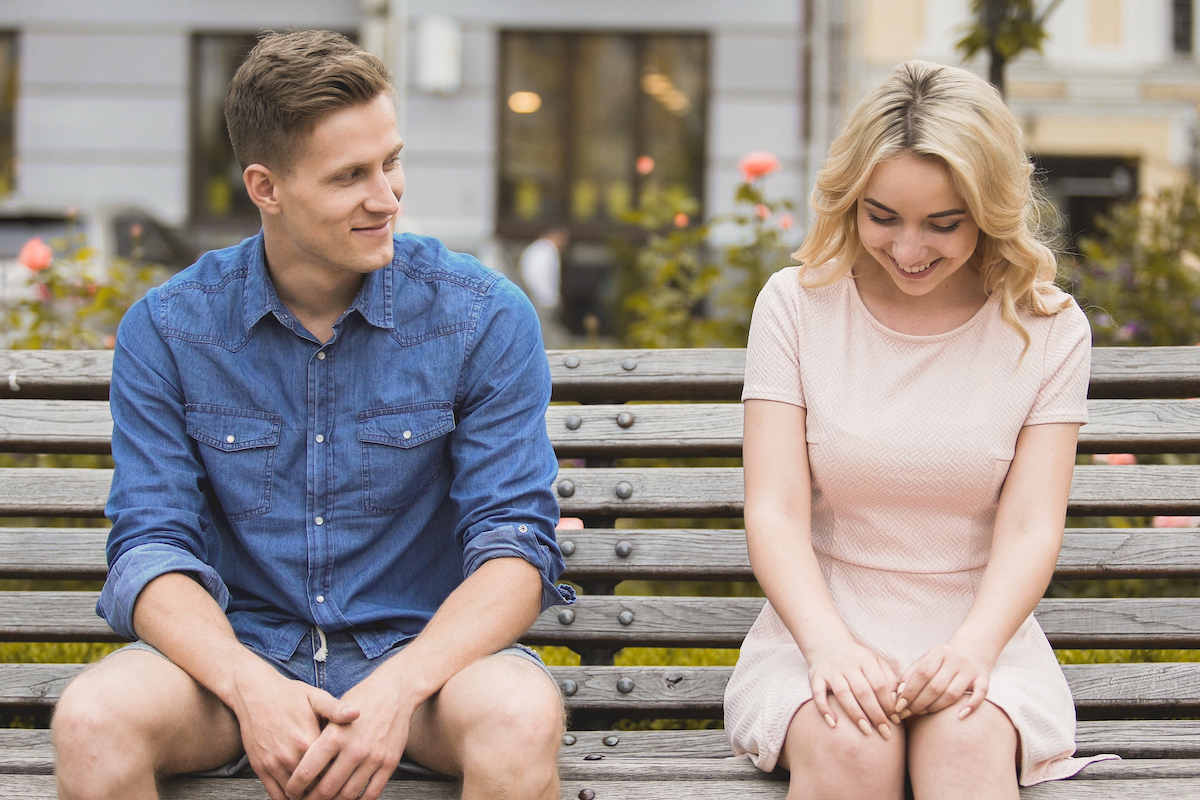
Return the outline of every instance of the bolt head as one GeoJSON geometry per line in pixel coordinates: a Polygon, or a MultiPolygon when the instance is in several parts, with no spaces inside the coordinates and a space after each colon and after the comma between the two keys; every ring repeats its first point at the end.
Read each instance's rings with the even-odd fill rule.
{"type": "Polygon", "coordinates": [[[622,540],[617,543],[615,547],[615,552],[618,557],[623,558],[627,558],[632,553],[633,547],[632,543],[626,540],[622,540]]]}
{"type": "MultiPolygon", "coordinates": [[[[583,788],[578,794],[579,800],[594,800],[596,794],[594,790],[590,788],[583,788]]],[[[600,757],[593,758],[589,756],[584,758],[587,760],[599,760],[600,757]]]]}
{"type": "Polygon", "coordinates": [[[637,363],[635,359],[631,358],[627,358],[622,361],[621,365],[624,370],[628,371],[632,371],[637,368],[637,363]]]}
{"type": "Polygon", "coordinates": [[[575,611],[569,608],[566,608],[559,611],[557,617],[558,621],[563,625],[571,625],[575,620],[575,611]]]}
{"type": "Polygon", "coordinates": [[[634,615],[631,611],[625,610],[620,613],[618,617],[618,621],[625,626],[631,625],[634,620],[634,615]]]}
{"type": "Polygon", "coordinates": [[[565,556],[572,556],[576,550],[576,546],[574,542],[569,540],[565,540],[559,543],[561,553],[565,556]]]}
{"type": "MultiPolygon", "coordinates": [[[[572,696],[577,693],[578,689],[577,683],[574,680],[569,679],[562,681],[562,690],[565,696],[572,696]]],[[[564,738],[564,743],[569,744],[573,744],[575,740],[574,736],[567,734],[564,738]],[[571,742],[565,742],[566,736],[570,736],[572,740],[571,742]]]]}
{"type": "Polygon", "coordinates": [[[573,496],[576,487],[572,481],[564,479],[558,482],[557,487],[557,491],[560,496],[565,498],[573,496]]]}
{"type": "Polygon", "coordinates": [[[634,682],[629,678],[625,677],[618,680],[616,687],[619,692],[623,694],[627,694],[632,692],[634,688],[634,682]]]}
{"type": "Polygon", "coordinates": [[[621,499],[628,499],[633,493],[633,488],[632,484],[626,481],[621,481],[616,485],[615,490],[616,495],[621,499]]]}
{"type": "Polygon", "coordinates": [[[565,420],[565,425],[568,430],[577,430],[581,427],[582,421],[580,417],[576,415],[570,415],[565,420]]]}
{"type": "Polygon", "coordinates": [[[603,738],[603,745],[610,747],[616,746],[619,742],[619,737],[615,735],[611,735],[603,738]]]}
{"type": "Polygon", "coordinates": [[[570,746],[576,744],[577,738],[572,734],[568,733],[563,735],[561,741],[564,746],[570,746]]]}
{"type": "Polygon", "coordinates": [[[564,365],[569,369],[576,369],[580,364],[579,357],[572,355],[566,357],[564,361],[564,365]]]}
{"type": "Polygon", "coordinates": [[[635,418],[633,414],[629,412],[622,412],[617,416],[616,421],[619,427],[627,429],[634,424],[635,418]]]}

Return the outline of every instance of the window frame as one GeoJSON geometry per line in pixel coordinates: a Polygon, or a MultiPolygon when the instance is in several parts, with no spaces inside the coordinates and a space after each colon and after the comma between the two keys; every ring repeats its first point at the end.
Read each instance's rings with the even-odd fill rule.
{"type": "MultiPolygon", "coordinates": [[[[640,237],[641,231],[630,224],[608,219],[581,221],[573,219],[568,210],[560,217],[525,221],[505,216],[504,181],[504,119],[507,108],[507,74],[505,38],[510,35],[546,35],[567,37],[567,51],[572,52],[571,41],[587,36],[620,36],[633,38],[636,46],[635,65],[640,66],[647,41],[654,37],[689,37],[698,39],[702,49],[703,91],[698,99],[701,125],[698,147],[701,155],[697,175],[699,218],[703,218],[706,206],[710,112],[712,100],[712,45],[710,33],[704,30],[648,30],[537,28],[504,28],[497,31],[495,107],[494,231],[501,238],[532,240],[551,227],[560,226],[568,228],[573,239],[579,241],[606,241],[616,237],[627,239],[640,237]]],[[[568,205],[574,176],[575,128],[572,114],[567,113],[558,137],[566,157],[567,171],[559,176],[563,195],[568,205]]],[[[574,93],[577,64],[569,57],[566,64],[563,101],[568,109],[573,108],[576,98],[574,93]]],[[[646,133],[643,129],[642,102],[637,102],[632,112],[633,119],[635,152],[644,154],[646,133]]],[[[632,194],[635,204],[646,179],[630,164],[632,194]]],[[[635,92],[641,93],[641,87],[635,84],[635,92]]]]}

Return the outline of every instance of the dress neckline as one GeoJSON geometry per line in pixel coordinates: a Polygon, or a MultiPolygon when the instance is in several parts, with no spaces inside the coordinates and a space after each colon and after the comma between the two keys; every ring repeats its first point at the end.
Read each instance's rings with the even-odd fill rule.
{"type": "Polygon", "coordinates": [[[943,333],[923,335],[902,333],[887,326],[877,319],[866,306],[860,295],[857,284],[852,275],[847,275],[845,279],[849,284],[848,291],[851,296],[853,305],[872,327],[888,337],[907,342],[936,342],[954,338],[977,326],[988,315],[991,308],[999,303],[999,294],[995,293],[989,296],[985,302],[968,320],[956,327],[943,333]]]}

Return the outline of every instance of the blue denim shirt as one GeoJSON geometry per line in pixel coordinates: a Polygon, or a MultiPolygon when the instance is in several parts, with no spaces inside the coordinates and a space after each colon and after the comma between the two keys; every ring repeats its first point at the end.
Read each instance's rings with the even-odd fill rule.
{"type": "Polygon", "coordinates": [[[564,565],[553,533],[559,512],[551,488],[558,466],[544,426],[551,385],[536,314],[519,289],[469,256],[450,252],[437,240],[407,235],[396,237],[393,264],[367,276],[353,305],[335,324],[332,340],[322,345],[286,310],[267,275],[261,234],[235,247],[209,253],[131,308],[119,328],[111,392],[115,473],[106,513],[113,523],[108,543],[109,574],[96,610],[119,634],[136,639],[131,618],[137,597],[148,581],[168,572],[191,573],[225,610],[240,641],[278,659],[290,656],[309,627],[352,631],[366,656],[375,657],[419,633],[448,595],[483,562],[496,557],[521,557],[540,570],[544,607],[574,600],[571,590],[554,584],[564,565]]]}

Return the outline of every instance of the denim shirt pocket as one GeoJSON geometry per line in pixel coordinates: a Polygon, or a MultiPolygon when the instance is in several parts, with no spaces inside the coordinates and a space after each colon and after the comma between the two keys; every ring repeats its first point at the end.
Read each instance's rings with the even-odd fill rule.
{"type": "Polygon", "coordinates": [[[436,401],[367,411],[358,414],[358,438],[361,445],[364,512],[371,514],[393,514],[408,508],[424,490],[440,478],[445,468],[445,436],[455,428],[452,405],[448,402],[436,401]]]}
{"type": "Polygon", "coordinates": [[[187,404],[184,410],[187,435],[202,445],[200,455],[206,469],[209,481],[225,515],[231,521],[239,521],[266,514],[271,508],[272,469],[280,437],[283,416],[273,413],[203,404],[187,404]]]}

